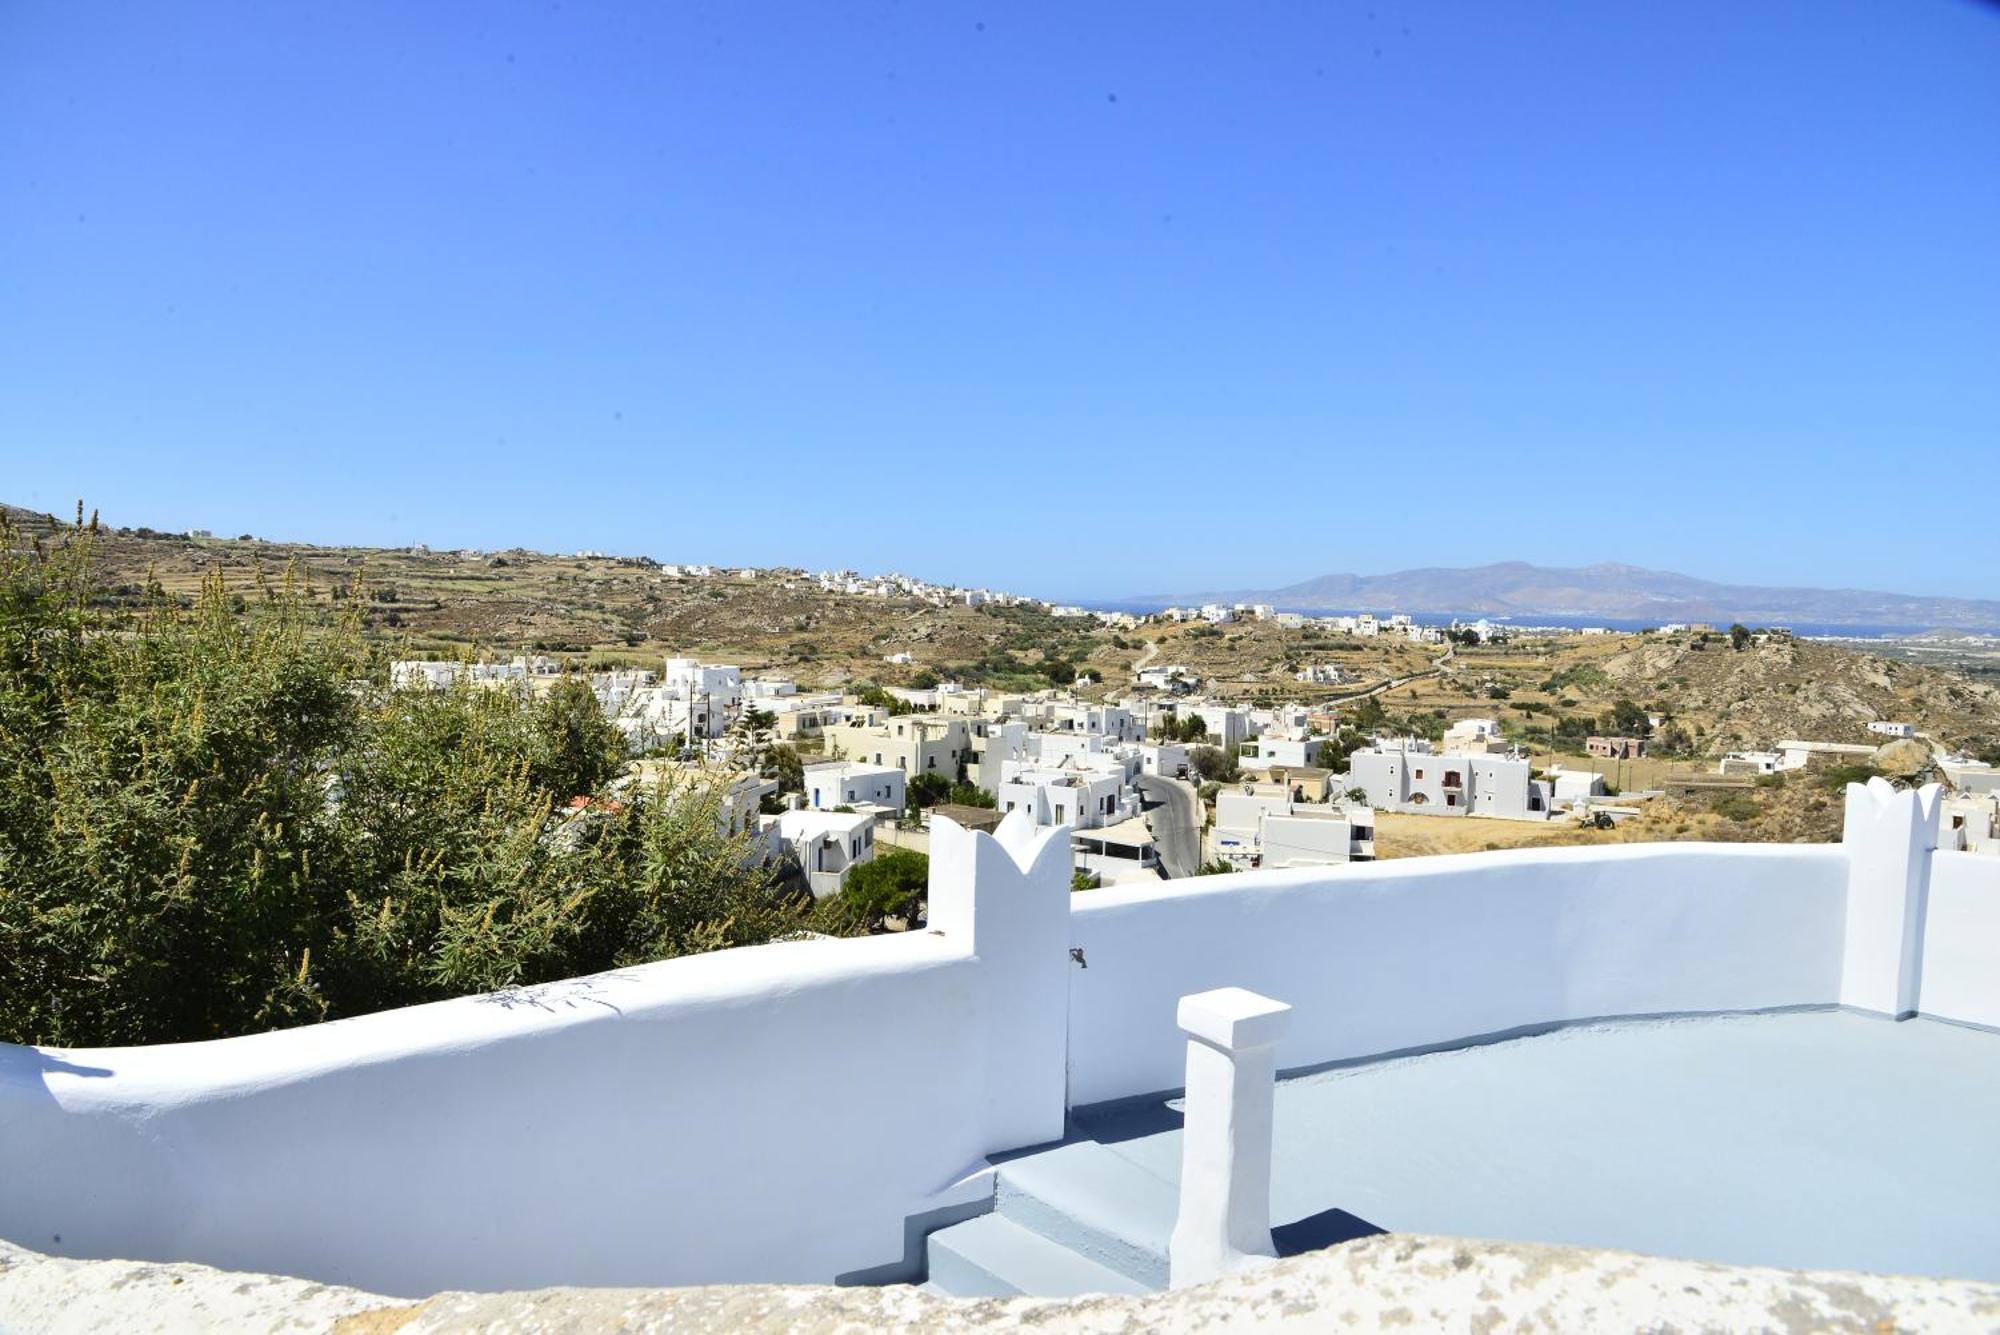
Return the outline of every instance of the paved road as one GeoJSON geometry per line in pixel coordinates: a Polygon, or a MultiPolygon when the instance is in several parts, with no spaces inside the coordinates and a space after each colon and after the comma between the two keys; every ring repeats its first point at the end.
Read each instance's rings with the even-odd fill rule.
{"type": "Polygon", "coordinates": [[[1160,776],[1140,775],[1135,783],[1148,807],[1145,817],[1154,836],[1163,869],[1170,879],[1195,875],[1202,861],[1199,819],[1200,806],[1196,789],[1186,781],[1160,776]]]}

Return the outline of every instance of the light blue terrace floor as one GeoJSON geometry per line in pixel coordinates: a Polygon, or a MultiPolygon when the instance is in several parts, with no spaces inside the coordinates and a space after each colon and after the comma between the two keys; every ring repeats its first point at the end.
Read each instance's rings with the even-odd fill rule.
{"type": "MultiPolygon", "coordinates": [[[[1319,1219],[1294,1233],[1293,1251],[1326,1230],[1330,1208],[1389,1230],[1579,1244],[1725,1262],[2000,1280],[2000,1035],[1922,1019],[1904,1022],[1834,1011],[1603,1023],[1475,1047],[1334,1069],[1282,1081],[1276,1102],[1273,1222],[1319,1219]]],[[[1074,1139],[1093,1141],[1168,1184],[1179,1178],[1180,1118],[1174,1105],[1126,1105],[1079,1111],[1074,1139]]],[[[1353,1228],[1335,1218],[1325,1242],[1353,1228]]]]}

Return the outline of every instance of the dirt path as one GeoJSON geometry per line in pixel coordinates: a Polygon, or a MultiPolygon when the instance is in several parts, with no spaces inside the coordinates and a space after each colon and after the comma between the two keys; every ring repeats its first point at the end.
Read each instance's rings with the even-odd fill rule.
{"type": "Polygon", "coordinates": [[[1329,704],[1343,704],[1382,694],[1417,681],[1440,676],[1444,670],[1445,664],[1455,655],[1454,645],[1433,661],[1432,667],[1425,671],[1388,679],[1368,688],[1350,694],[1331,697],[1329,704]]]}

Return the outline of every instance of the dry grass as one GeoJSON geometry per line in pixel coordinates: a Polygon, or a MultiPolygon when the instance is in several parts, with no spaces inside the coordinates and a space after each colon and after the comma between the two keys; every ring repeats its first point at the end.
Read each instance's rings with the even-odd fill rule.
{"type": "Polygon", "coordinates": [[[1476,817],[1452,817],[1376,812],[1376,850],[1378,859],[1484,851],[1504,848],[1569,846],[1586,844],[1691,841],[1751,842],[1835,842],[1840,837],[1841,795],[1818,778],[1800,775],[1777,786],[1662,797],[1636,804],[1640,811],[1607,830],[1579,828],[1566,819],[1542,822],[1476,817]]]}

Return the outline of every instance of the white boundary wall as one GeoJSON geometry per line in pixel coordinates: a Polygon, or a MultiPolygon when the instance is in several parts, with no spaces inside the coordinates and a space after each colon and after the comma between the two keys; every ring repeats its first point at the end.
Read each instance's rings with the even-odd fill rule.
{"type": "Polygon", "coordinates": [[[58,1255],[199,1261],[413,1295],[449,1288],[827,1280],[904,1259],[910,1217],[979,1201],[986,1156],[1060,1137],[1067,1104],[1146,1095],[1181,1083],[1180,996],[1223,986],[1247,987],[1292,1004],[1295,1019],[1275,1058],[1288,1069],[1577,1019],[1839,1003],[2000,1025],[2000,861],[1934,850],[1936,797],[1878,784],[1851,786],[1844,846],[1662,844],[1516,851],[1244,874],[1070,896],[1067,829],[1036,830],[1017,812],[991,837],[938,822],[932,841],[931,930],[896,937],[783,944],[682,959],[550,986],[212,1043],[69,1051],[0,1046],[0,1237],[58,1255]]]}
{"type": "Polygon", "coordinates": [[[1151,890],[1106,889],[1078,897],[1071,928],[1090,965],[1072,979],[1070,1047],[1072,1101],[1086,1103],[1175,1088],[1180,1084],[1184,1041],[1174,1022],[1176,999],[1231,984],[1291,1003],[1295,1019],[1277,1054],[1281,1070],[1441,1043],[1537,1024],[1609,1016],[1830,1004],[1839,1001],[1846,859],[1838,846],[1640,844],[1484,853],[1198,878],[1151,890]]]}
{"type": "Polygon", "coordinates": [[[1928,909],[1924,937],[1920,1007],[1922,1014],[2000,1029],[2000,857],[1944,849],[1933,854],[1930,870],[1928,909]]]}
{"type": "Polygon", "coordinates": [[[979,1199],[984,1155],[1061,1135],[1069,831],[1035,831],[1023,818],[989,837],[937,822],[933,914],[950,928],[860,940],[819,940],[713,953],[507,994],[454,1000],[310,1027],[206,1043],[65,1052],[0,1045],[0,1237],[68,1256],[185,1260],[320,1279],[401,1295],[468,1289],[832,1279],[903,1259],[906,1217],[979,1199]]]}
{"type": "Polygon", "coordinates": [[[290,1031],[207,1043],[56,1053],[0,1048],[0,1235],[70,1256],[197,1260],[226,1268],[274,1271],[405,1295],[470,1288],[828,1279],[902,1254],[901,1219],[980,1161],[976,1079],[950,1063],[975,1012],[972,960],[936,937],[773,945],[668,962],[496,999],[461,999],[290,1031]]]}

